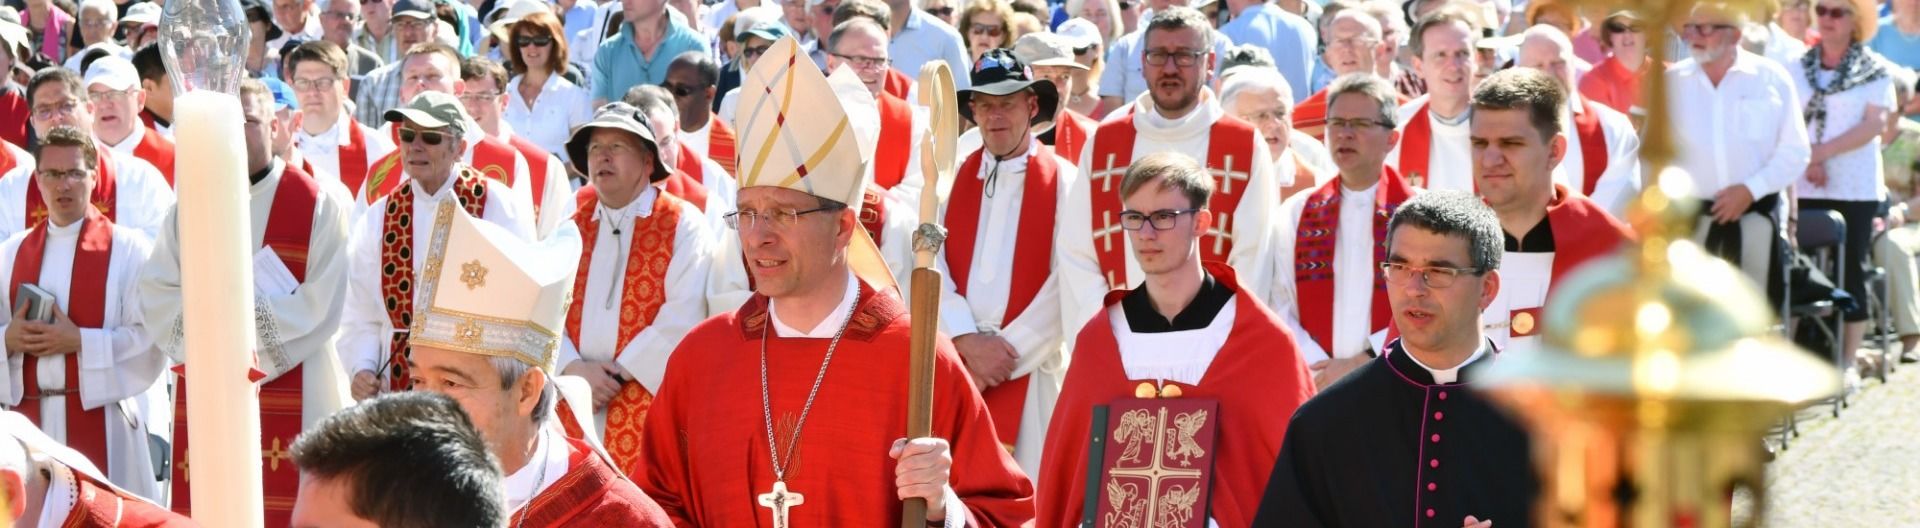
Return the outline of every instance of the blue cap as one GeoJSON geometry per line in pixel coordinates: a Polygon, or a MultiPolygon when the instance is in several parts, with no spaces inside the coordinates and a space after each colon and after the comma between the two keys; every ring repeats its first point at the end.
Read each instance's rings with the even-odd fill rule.
{"type": "Polygon", "coordinates": [[[299,110],[299,105],[291,87],[281,80],[270,77],[262,77],[261,81],[267,86],[272,95],[276,111],[284,109],[299,110]]]}
{"type": "Polygon", "coordinates": [[[768,20],[756,24],[745,31],[739,32],[736,36],[736,42],[744,42],[747,37],[758,37],[773,42],[792,35],[792,31],[782,22],[775,20],[768,20]]]}

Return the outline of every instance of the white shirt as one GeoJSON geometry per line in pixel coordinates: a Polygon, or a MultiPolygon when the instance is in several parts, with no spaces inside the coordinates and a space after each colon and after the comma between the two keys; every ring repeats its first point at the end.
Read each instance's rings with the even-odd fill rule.
{"type": "Polygon", "coordinates": [[[504,479],[508,511],[516,512],[563,477],[569,469],[569,444],[565,441],[554,437],[555,433],[549,428],[540,428],[535,440],[535,455],[527,463],[504,479]]]}
{"type": "MultiPolygon", "coordinates": [[[[115,176],[115,194],[113,219],[116,225],[140,231],[149,241],[157,236],[161,225],[174,203],[175,195],[156,168],[148,162],[133,156],[114,154],[112,159],[115,176]]],[[[26,202],[29,186],[33,185],[33,164],[24,163],[0,177],[0,237],[9,237],[30,227],[26,225],[26,202]]]]}
{"type": "MultiPolygon", "coordinates": [[[[1425,189],[1451,189],[1474,192],[1473,169],[1470,138],[1470,120],[1462,116],[1458,124],[1449,124],[1442,121],[1436,111],[1429,110],[1427,114],[1430,133],[1429,144],[1428,174],[1422,174],[1425,189]]],[[[1418,111],[1428,106],[1429,95],[1422,96],[1399,107],[1396,120],[1400,125],[1403,143],[1410,140],[1405,134],[1405,130],[1418,111]]],[[[1414,177],[1400,166],[1402,145],[1397,143],[1386,159],[1386,163],[1400,172],[1401,176],[1408,178],[1414,177]]]]}
{"type": "MultiPolygon", "coordinates": [[[[1824,161],[1828,179],[1824,186],[1816,186],[1804,178],[1795,180],[1795,195],[1801,199],[1822,199],[1852,201],[1879,201],[1886,193],[1881,174],[1882,168],[1881,147],[1883,134],[1874,134],[1868,143],[1849,151],[1838,154],[1824,161]]],[[[1813,139],[1817,127],[1809,122],[1807,132],[1814,143],[1823,143],[1835,140],[1863,121],[1867,114],[1884,112],[1897,104],[1891,74],[1852,89],[1826,96],[1823,100],[1826,107],[1824,135],[1813,139]]],[[[1787,66],[1787,74],[1794,80],[1800,108],[1804,108],[1813,96],[1815,88],[1808,83],[1802,63],[1796,60],[1787,66]]],[[[1834,72],[1823,68],[1817,72],[1817,81],[1824,86],[1835,82],[1834,72]]]]}
{"type": "Polygon", "coordinates": [[[594,110],[591,92],[567,80],[562,75],[550,74],[542,86],[538,96],[531,106],[520,96],[520,88],[525,76],[515,76],[507,85],[508,104],[502,120],[520,135],[563,160],[571,158],[565,148],[574,128],[591,121],[594,110]]]}
{"type": "MultiPolygon", "coordinates": [[[[388,318],[381,286],[382,253],[381,244],[385,231],[384,214],[389,197],[381,197],[361,212],[352,229],[347,298],[342,317],[342,332],[336,348],[349,376],[360,371],[383,372],[393,332],[409,329],[392,327],[388,318]]],[[[481,219],[504,227],[523,240],[533,240],[534,232],[531,204],[526,194],[511,192],[503,183],[481,176],[486,186],[484,214],[481,219]]],[[[441,201],[457,199],[453,190],[454,177],[450,177],[435,193],[429,193],[422,189],[418,181],[410,179],[406,184],[413,187],[412,226],[414,284],[419,286],[426,270],[425,250],[429,245],[434,227],[435,210],[441,201]]],[[[415,287],[414,309],[423,307],[423,300],[418,297],[423,288],[415,287]]]]}
{"type": "Polygon", "coordinates": [[[575,360],[615,361],[649,392],[658,392],[668,358],[684,335],[707,317],[705,286],[712,261],[712,234],[698,208],[683,202],[674,235],[671,259],[663,276],[664,300],[653,320],[627,343],[618,343],[625,276],[639,271],[626,268],[638,221],[650,217],[661,192],[656,187],[645,186],[640,196],[616,211],[598,205],[592,214],[598,222],[596,243],[593,247],[581,304],[580,343],[564,335],[557,365],[563,370],[575,360]]]}
{"type": "Polygon", "coordinates": [[[1675,166],[1685,171],[1693,182],[1692,197],[1709,200],[1719,191],[1733,185],[1745,185],[1756,199],[1778,192],[1802,176],[1811,154],[1796,88],[1783,67],[1760,56],[1736,49],[1737,58],[1717,87],[1693,59],[1683,60],[1666,69],[1677,156],[1675,166]]]}
{"type": "Polygon", "coordinates": [[[1311,192],[1303,192],[1288,198],[1281,207],[1277,249],[1272,255],[1276,262],[1271,306],[1295,336],[1304,361],[1310,363],[1331,357],[1344,358],[1363,355],[1369,344],[1368,339],[1374,330],[1371,310],[1374,291],[1374,254],[1373,219],[1376,191],[1380,183],[1376,183],[1362,190],[1352,190],[1340,184],[1341,200],[1334,258],[1334,298],[1331,306],[1301,306],[1294,272],[1297,228],[1311,192]],[[1300,321],[1300,314],[1306,310],[1333,310],[1331,343],[1316,343],[1300,321]]]}
{"type": "Polygon", "coordinates": [[[686,146],[694,152],[711,159],[711,154],[709,150],[713,123],[719,117],[711,114],[706,123],[701,127],[692,131],[682,131],[676,136],[676,140],[686,146]]]}
{"type": "Polygon", "coordinates": [[[1629,118],[1620,112],[1598,103],[1583,105],[1579,99],[1569,100],[1568,110],[1563,116],[1563,137],[1568,138],[1564,157],[1552,172],[1553,181],[1575,192],[1583,192],[1585,177],[1585,157],[1580,135],[1573,127],[1573,115],[1590,110],[1596,112],[1606,144],[1607,165],[1597,182],[1590,198],[1608,212],[1618,218],[1623,218],[1627,206],[1638,194],[1642,187],[1638,154],[1640,142],[1629,118]]]}
{"type": "MultiPolygon", "coordinates": [[[[368,170],[380,159],[397,150],[389,136],[377,130],[352,121],[348,113],[343,110],[337,116],[332,126],[318,135],[308,134],[304,129],[296,130],[295,143],[301,152],[303,159],[312,166],[315,172],[311,176],[322,181],[342,182],[340,167],[340,148],[350,144],[349,126],[358,127],[365,142],[366,162],[368,170]]],[[[350,194],[357,195],[361,189],[348,189],[350,194]]]]}

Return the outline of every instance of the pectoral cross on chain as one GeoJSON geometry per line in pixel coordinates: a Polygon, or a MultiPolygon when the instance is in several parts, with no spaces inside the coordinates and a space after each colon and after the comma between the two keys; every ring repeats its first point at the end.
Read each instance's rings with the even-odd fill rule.
{"type": "Polygon", "coordinates": [[[804,496],[798,493],[789,492],[783,481],[776,481],[773,485],[770,492],[758,495],[758,503],[763,507],[770,509],[772,513],[772,523],[775,528],[789,528],[789,508],[804,504],[804,496]]]}

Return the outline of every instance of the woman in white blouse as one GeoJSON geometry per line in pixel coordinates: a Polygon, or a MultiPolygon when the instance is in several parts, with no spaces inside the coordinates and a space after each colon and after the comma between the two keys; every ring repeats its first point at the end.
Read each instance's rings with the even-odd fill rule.
{"type": "MultiPolygon", "coordinates": [[[[1789,75],[1795,79],[1806,119],[1812,155],[1804,177],[1794,184],[1800,210],[1827,209],[1839,212],[1846,220],[1845,255],[1845,289],[1857,299],[1865,300],[1865,279],[1874,227],[1886,191],[1881,179],[1880,134],[1885,128],[1888,110],[1895,106],[1895,93],[1889,73],[1890,63],[1864,46],[1877,28],[1873,0],[1819,0],[1814,7],[1822,42],[1788,65],[1789,75]]],[[[1850,358],[1861,345],[1868,321],[1864,300],[1846,314],[1845,348],[1850,358]]]]}
{"type": "Polygon", "coordinates": [[[568,50],[562,24],[556,15],[542,11],[525,17],[511,25],[507,53],[514,76],[507,86],[508,102],[505,119],[514,132],[564,160],[568,157],[564,147],[572,128],[590,121],[593,111],[590,91],[563,78],[568,68],[568,50]]]}

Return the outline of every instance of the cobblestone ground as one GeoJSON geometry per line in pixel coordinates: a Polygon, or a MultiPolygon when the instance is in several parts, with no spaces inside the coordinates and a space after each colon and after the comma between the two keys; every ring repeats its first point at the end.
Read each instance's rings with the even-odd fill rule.
{"type": "MultiPolygon", "coordinates": [[[[1836,420],[1829,405],[1818,405],[1799,412],[1801,434],[1768,466],[1769,509],[1761,526],[1772,528],[1829,527],[1920,528],[1920,365],[1907,365],[1890,375],[1885,384],[1870,379],[1836,420]]],[[[1736,500],[1736,512],[1748,511],[1747,500],[1736,500]]]]}

